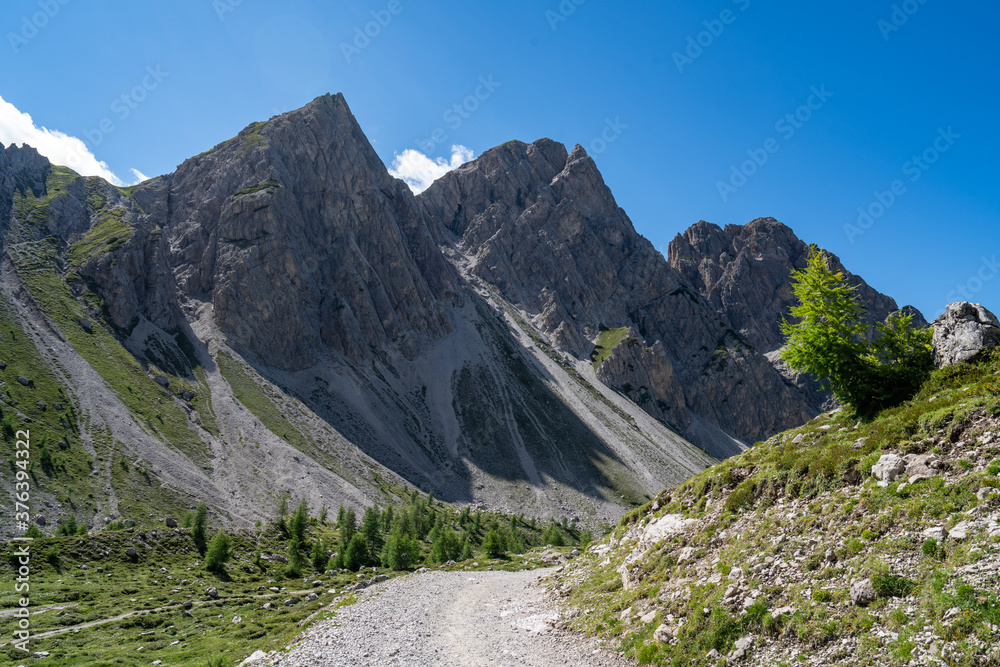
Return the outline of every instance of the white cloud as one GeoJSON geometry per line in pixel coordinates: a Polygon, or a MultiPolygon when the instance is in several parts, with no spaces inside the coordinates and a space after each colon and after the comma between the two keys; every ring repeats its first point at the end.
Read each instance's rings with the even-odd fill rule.
{"type": "Polygon", "coordinates": [[[134,185],[150,179],[150,178],[137,169],[133,168],[130,170],[136,180],[130,185],[134,185]]]}
{"type": "Polygon", "coordinates": [[[450,161],[442,157],[433,159],[414,149],[406,149],[400,154],[396,154],[389,172],[392,176],[404,180],[414,193],[420,193],[429,187],[434,181],[450,171],[473,159],[474,153],[471,149],[460,145],[453,145],[450,161]]]}
{"type": "MultiPolygon", "coordinates": [[[[30,115],[20,111],[0,96],[0,146],[29,144],[54,164],[69,167],[83,176],[99,176],[116,185],[124,185],[123,181],[114,174],[105,162],[98,160],[82,140],[59,131],[36,126],[30,115]]],[[[140,173],[133,171],[138,179],[140,173]]]]}

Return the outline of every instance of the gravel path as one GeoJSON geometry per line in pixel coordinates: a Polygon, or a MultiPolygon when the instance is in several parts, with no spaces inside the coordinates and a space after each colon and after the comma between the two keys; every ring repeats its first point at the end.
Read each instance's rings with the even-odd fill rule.
{"type": "Polygon", "coordinates": [[[355,604],[340,609],[335,618],[319,623],[304,634],[292,652],[273,656],[254,665],[273,665],[283,667],[356,667],[369,666],[498,667],[563,665],[613,667],[633,664],[613,653],[599,649],[596,641],[551,627],[560,617],[553,601],[538,582],[552,569],[516,572],[426,572],[397,578],[366,590],[355,604]]]}

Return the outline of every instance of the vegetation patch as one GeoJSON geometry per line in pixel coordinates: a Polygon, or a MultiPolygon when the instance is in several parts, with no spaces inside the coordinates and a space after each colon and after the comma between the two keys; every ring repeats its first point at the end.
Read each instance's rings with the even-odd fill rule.
{"type": "Polygon", "coordinates": [[[232,197],[237,197],[255,193],[262,190],[269,190],[283,186],[278,182],[276,178],[272,177],[267,181],[258,183],[233,193],[232,197]]]}
{"type": "Polygon", "coordinates": [[[626,338],[628,331],[628,327],[622,327],[609,329],[602,327],[599,334],[594,351],[591,354],[591,360],[595,371],[611,353],[614,349],[620,343],[626,338]]]}

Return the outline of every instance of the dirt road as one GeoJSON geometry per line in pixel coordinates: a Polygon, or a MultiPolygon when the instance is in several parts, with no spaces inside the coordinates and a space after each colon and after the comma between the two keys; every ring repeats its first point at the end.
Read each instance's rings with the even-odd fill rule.
{"type": "Polygon", "coordinates": [[[559,617],[557,609],[538,581],[552,570],[516,572],[426,572],[397,578],[366,590],[355,604],[340,609],[334,619],[321,622],[309,630],[291,652],[253,661],[254,667],[269,665],[285,667],[383,666],[430,667],[498,667],[562,665],[616,667],[633,664],[612,653],[598,648],[595,641],[552,628],[559,617]]]}

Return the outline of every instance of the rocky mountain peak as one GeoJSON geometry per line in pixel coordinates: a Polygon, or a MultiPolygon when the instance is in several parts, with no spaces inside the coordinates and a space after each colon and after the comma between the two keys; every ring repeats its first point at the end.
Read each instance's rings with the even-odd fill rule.
{"type": "MultiPolygon", "coordinates": [[[[790,283],[791,270],[805,268],[809,248],[789,227],[770,217],[756,219],[744,225],[730,224],[723,228],[702,220],[674,238],[669,245],[668,254],[670,265],[698,290],[720,313],[724,314],[744,338],[758,350],[769,354],[781,347],[780,323],[795,302],[790,283]]],[[[843,272],[849,283],[855,285],[872,323],[883,321],[888,314],[899,310],[894,299],[876,291],[861,278],[849,272],[835,255],[831,255],[832,269],[843,272]]],[[[926,326],[926,322],[916,309],[908,308],[918,326],[926,326]]]]}
{"type": "Polygon", "coordinates": [[[293,370],[315,365],[327,349],[354,359],[368,359],[373,350],[392,349],[414,358],[421,345],[451,330],[438,300],[449,300],[455,274],[443,258],[408,188],[388,174],[341,95],[325,95],[296,111],[250,125],[237,136],[182,164],[173,174],[141,184],[132,195],[145,212],[144,226],[165,229],[158,262],[183,297],[212,302],[218,324],[236,349],[276,367],[293,370]]]}

